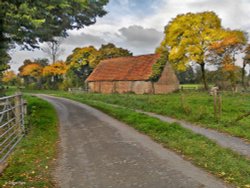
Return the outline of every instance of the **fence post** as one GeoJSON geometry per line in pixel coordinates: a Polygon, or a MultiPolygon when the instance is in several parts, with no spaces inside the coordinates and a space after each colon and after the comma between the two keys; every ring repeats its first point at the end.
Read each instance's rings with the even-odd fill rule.
{"type": "Polygon", "coordinates": [[[20,134],[22,133],[21,124],[21,117],[22,109],[20,108],[22,108],[21,104],[22,106],[21,102],[22,103],[21,99],[21,95],[18,91],[15,96],[15,122],[18,130],[20,134]]]}
{"type": "Polygon", "coordinates": [[[217,118],[217,92],[216,90],[213,94],[214,98],[214,117],[217,118]]]}
{"type": "Polygon", "coordinates": [[[219,109],[218,108],[218,101],[220,103],[219,99],[220,100],[219,98],[218,100],[218,89],[220,88],[216,87],[212,87],[214,88],[211,88],[210,94],[213,95],[214,99],[214,118],[217,119],[218,117],[218,110],[221,110],[219,109]]]}
{"type": "Polygon", "coordinates": [[[221,119],[222,111],[222,97],[220,93],[219,92],[218,99],[218,109],[219,119],[221,119]]]}

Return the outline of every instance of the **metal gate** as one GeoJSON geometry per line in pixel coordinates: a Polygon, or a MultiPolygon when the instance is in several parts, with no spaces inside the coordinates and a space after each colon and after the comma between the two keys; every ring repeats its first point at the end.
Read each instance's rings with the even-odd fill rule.
{"type": "Polygon", "coordinates": [[[21,94],[16,94],[12,96],[4,97],[0,98],[0,163],[4,162],[5,160],[9,155],[17,144],[22,138],[24,134],[24,116],[26,112],[26,106],[23,99],[21,94]]]}

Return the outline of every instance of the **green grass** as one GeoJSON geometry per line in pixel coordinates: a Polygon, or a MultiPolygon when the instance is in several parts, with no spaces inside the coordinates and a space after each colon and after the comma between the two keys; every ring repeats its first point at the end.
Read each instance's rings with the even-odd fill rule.
{"type": "Polygon", "coordinates": [[[171,124],[161,121],[156,118],[151,117],[144,114],[138,113],[132,110],[126,108],[116,107],[97,101],[89,100],[89,98],[86,98],[81,95],[78,96],[74,95],[68,95],[67,98],[70,98],[80,102],[85,103],[99,109],[108,114],[130,125],[141,132],[148,135],[156,141],[160,143],[164,146],[173,150],[180,154],[185,158],[191,161],[196,165],[201,167],[205,169],[209,172],[221,178],[225,181],[233,184],[240,187],[247,187],[250,183],[250,161],[244,157],[237,154],[228,149],[222,148],[212,141],[203,136],[194,133],[182,127],[175,123],[171,124]]]}
{"type": "Polygon", "coordinates": [[[250,142],[250,116],[247,117],[237,122],[233,121],[238,117],[250,111],[250,93],[240,93],[234,94],[227,92],[222,93],[222,114],[220,119],[214,118],[213,104],[214,102],[212,96],[205,92],[197,92],[193,91],[185,92],[180,92],[162,95],[153,95],[115,94],[76,94],[60,91],[32,91],[32,92],[52,94],[69,97],[81,97],[90,100],[102,101],[106,103],[118,105],[133,109],[139,109],[145,111],[152,112],[191,122],[204,127],[213,129],[233,135],[244,139],[250,142]]]}
{"type": "Polygon", "coordinates": [[[157,113],[163,115],[169,116],[178,119],[182,119],[187,121],[192,122],[204,127],[215,129],[219,131],[228,133],[235,136],[243,138],[250,141],[250,116],[247,117],[237,122],[233,121],[239,116],[250,111],[250,94],[240,94],[222,93],[222,115],[220,119],[214,118],[213,105],[213,97],[207,93],[201,92],[191,92],[175,93],[163,95],[143,95],[125,94],[121,95],[117,94],[73,94],[65,92],[53,92],[47,91],[47,93],[53,93],[57,95],[74,98],[83,98],[87,100],[92,100],[101,101],[106,103],[118,105],[133,109],[139,109],[145,111],[157,113]]]}
{"type": "Polygon", "coordinates": [[[9,166],[6,169],[0,178],[0,187],[31,188],[31,187],[38,188],[51,187],[55,187],[54,183],[50,175],[51,170],[53,170],[53,161],[56,155],[56,143],[58,139],[57,122],[58,124],[57,116],[55,111],[53,107],[47,102],[35,97],[27,96],[25,97],[28,102],[28,108],[27,129],[28,133],[18,145],[14,152],[11,156],[8,161],[9,166]]]}

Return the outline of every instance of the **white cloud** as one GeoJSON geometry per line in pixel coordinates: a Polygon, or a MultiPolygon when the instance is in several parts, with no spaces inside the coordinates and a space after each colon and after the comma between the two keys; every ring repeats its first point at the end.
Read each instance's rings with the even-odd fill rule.
{"type": "Polygon", "coordinates": [[[149,28],[145,28],[141,26],[135,25],[131,25],[133,26],[125,27],[124,27],[120,29],[119,30],[120,37],[123,39],[122,43],[124,44],[123,45],[129,48],[130,47],[135,53],[136,54],[153,53],[156,47],[159,46],[159,45],[163,38],[163,33],[156,30],[157,29],[149,28]]]}

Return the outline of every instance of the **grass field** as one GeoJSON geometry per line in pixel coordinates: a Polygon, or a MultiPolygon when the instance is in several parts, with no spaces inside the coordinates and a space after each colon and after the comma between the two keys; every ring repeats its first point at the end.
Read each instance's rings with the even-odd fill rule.
{"type": "Polygon", "coordinates": [[[125,94],[121,95],[117,94],[75,94],[64,92],[52,92],[46,91],[49,93],[53,93],[61,96],[83,98],[87,100],[92,100],[101,101],[106,103],[118,105],[133,109],[139,109],[145,111],[153,112],[164,115],[170,116],[174,118],[186,120],[197,124],[201,126],[210,128],[225,132],[235,136],[243,138],[250,141],[250,116],[246,117],[241,120],[236,122],[235,119],[240,116],[250,111],[250,94],[240,94],[222,93],[222,114],[220,119],[214,118],[213,102],[213,97],[207,93],[201,92],[183,92],[175,93],[164,95],[143,95],[125,94]]]}
{"type": "Polygon", "coordinates": [[[56,141],[58,140],[57,123],[58,122],[56,113],[53,107],[48,103],[42,100],[35,97],[26,96],[28,103],[28,116],[26,126],[28,133],[18,145],[14,152],[11,156],[8,161],[9,166],[4,172],[0,178],[0,187],[31,188],[31,187],[38,188],[51,187],[55,187],[54,183],[50,175],[50,172],[52,169],[53,164],[52,163],[56,155],[56,141]]]}
{"type": "Polygon", "coordinates": [[[30,92],[53,94],[71,97],[72,96],[80,97],[90,100],[95,100],[126,107],[133,109],[139,109],[145,111],[152,112],[192,122],[204,127],[215,129],[219,131],[228,133],[234,136],[240,137],[250,142],[250,116],[244,118],[238,121],[235,121],[238,117],[249,112],[250,110],[250,93],[238,93],[234,94],[229,92],[222,93],[222,113],[220,118],[214,118],[214,113],[213,106],[214,102],[212,96],[205,92],[191,91],[186,91],[163,95],[153,95],[115,94],[77,94],[60,91],[27,91],[30,92]]]}

